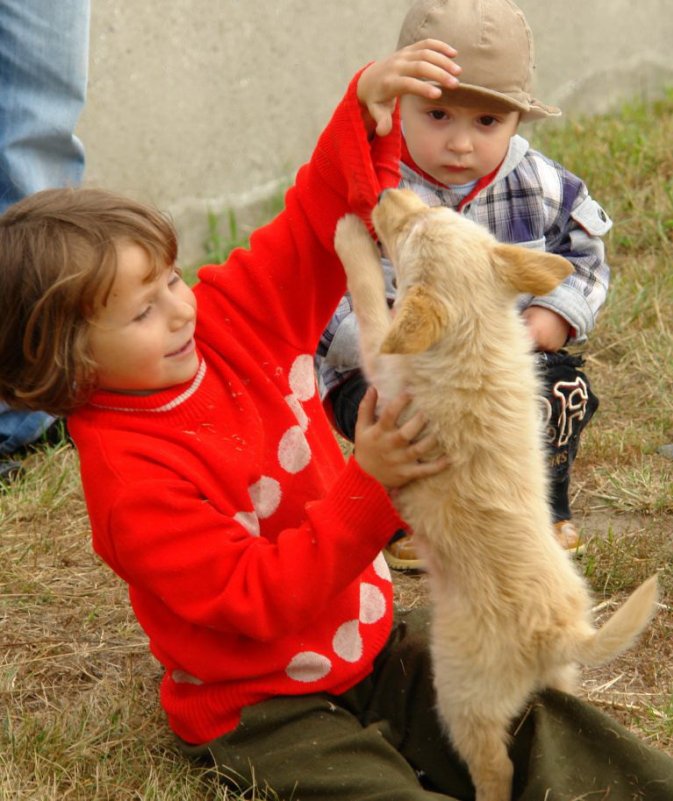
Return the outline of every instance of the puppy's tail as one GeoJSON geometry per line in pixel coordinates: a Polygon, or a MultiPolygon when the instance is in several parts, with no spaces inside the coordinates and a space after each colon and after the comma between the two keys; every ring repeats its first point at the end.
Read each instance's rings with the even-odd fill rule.
{"type": "Polygon", "coordinates": [[[607,621],[601,628],[593,631],[588,637],[578,644],[575,659],[582,664],[589,666],[595,666],[608,661],[629,648],[654,615],[658,598],[657,576],[653,575],[634,591],[625,602],[607,621]]]}

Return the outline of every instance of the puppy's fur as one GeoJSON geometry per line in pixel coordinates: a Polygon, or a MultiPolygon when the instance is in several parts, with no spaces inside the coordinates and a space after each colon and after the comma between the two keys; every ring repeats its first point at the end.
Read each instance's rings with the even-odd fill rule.
{"type": "Polygon", "coordinates": [[[353,215],[340,220],[334,242],[345,268],[360,329],[364,372],[386,400],[407,389],[451,462],[439,475],[413,482],[401,490],[395,502],[412,529],[429,575],[433,613],[431,640],[438,708],[455,747],[467,763],[476,789],[476,801],[510,801],[512,768],[507,752],[509,726],[534,691],[548,686],[573,691],[576,663],[595,666],[627,648],[653,615],[657,596],[656,575],[644,583],[599,631],[591,624],[591,600],[583,578],[554,538],[548,503],[538,401],[539,390],[529,340],[514,303],[518,292],[546,295],[572,271],[562,257],[498,243],[486,230],[447,208],[429,208],[409,190],[387,190],[372,215],[374,227],[394,265],[398,290],[393,316],[386,305],[378,251],[362,223],[353,215]]]}

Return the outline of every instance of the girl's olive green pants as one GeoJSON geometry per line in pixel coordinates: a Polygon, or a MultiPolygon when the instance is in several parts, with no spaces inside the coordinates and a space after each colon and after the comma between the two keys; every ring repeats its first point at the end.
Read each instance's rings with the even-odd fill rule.
{"type": "MultiPolygon", "coordinates": [[[[400,614],[387,646],[377,660],[373,674],[342,696],[323,694],[274,698],[245,709],[238,729],[199,747],[180,742],[180,746],[191,757],[212,762],[219,776],[248,799],[280,799],[284,801],[425,801],[439,799],[474,800],[474,791],[466,768],[449,744],[436,718],[427,640],[428,620],[425,609],[400,614]]],[[[535,698],[513,728],[510,752],[515,768],[513,801],[673,801],[673,759],[639,741],[620,725],[585,702],[561,693],[548,691],[535,698]]]]}

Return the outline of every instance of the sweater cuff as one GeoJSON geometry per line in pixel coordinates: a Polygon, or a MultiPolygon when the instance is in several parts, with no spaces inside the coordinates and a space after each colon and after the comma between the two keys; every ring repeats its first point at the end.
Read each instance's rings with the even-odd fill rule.
{"type": "MultiPolygon", "coordinates": [[[[311,161],[297,175],[297,184],[306,182],[310,197],[319,197],[323,207],[330,209],[330,214],[325,214],[325,220],[336,219],[349,212],[355,213],[368,223],[371,211],[383,189],[397,186],[400,180],[399,165],[401,142],[399,110],[395,111],[393,118],[393,130],[385,137],[375,136],[369,140],[362,113],[362,107],[357,96],[357,87],[362,69],[354,77],[349,85],[346,93],[319,139],[311,161]]],[[[319,232],[323,242],[331,247],[334,229],[331,225],[329,230],[319,232]]]]}
{"type": "Polygon", "coordinates": [[[364,533],[371,550],[372,558],[385,546],[396,531],[408,527],[396,510],[384,487],[361,468],[352,455],[348,460],[343,471],[322,500],[311,504],[307,510],[310,517],[318,516],[336,522],[342,530],[350,530],[356,540],[364,546],[364,533]]]}

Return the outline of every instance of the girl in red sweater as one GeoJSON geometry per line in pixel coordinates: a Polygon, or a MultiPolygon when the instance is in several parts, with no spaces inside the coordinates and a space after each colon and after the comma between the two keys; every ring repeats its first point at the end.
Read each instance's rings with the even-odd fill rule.
{"type": "MultiPolygon", "coordinates": [[[[437,726],[422,615],[402,615],[394,627],[391,578],[380,552],[401,522],[390,501],[389,490],[444,468],[445,460],[418,461],[434,444],[417,416],[397,426],[408,398],[398,397],[376,419],[374,392],[364,398],[356,431],[354,456],[344,462],[316,392],[312,353],[346,285],[332,242],[336,220],[353,210],[366,218],[382,189],[398,184],[400,134],[394,102],[403,91],[429,97],[456,84],[455,51],[443,43],[425,41],[401,51],[394,71],[374,64],[356,77],[286,199],[286,211],[252,237],[250,249],[234,251],[226,265],[204,267],[193,291],[180,278],[174,229],[160,213],[121,197],[94,190],[48,190],[13,206],[0,220],[0,398],[16,407],[65,414],[78,451],[95,550],[128,585],[130,599],[154,655],[165,668],[160,697],[171,727],[188,755],[213,758],[229,781],[270,786],[284,799],[409,799],[471,795],[470,780],[437,726]]],[[[645,799],[670,798],[672,766],[660,753],[642,751],[625,733],[620,746],[595,733],[616,725],[573,699],[551,694],[534,706],[514,744],[521,798],[540,799],[549,785],[580,793],[623,781],[611,799],[631,798],[631,781],[663,788],[660,796],[643,789],[645,799]]]]}

